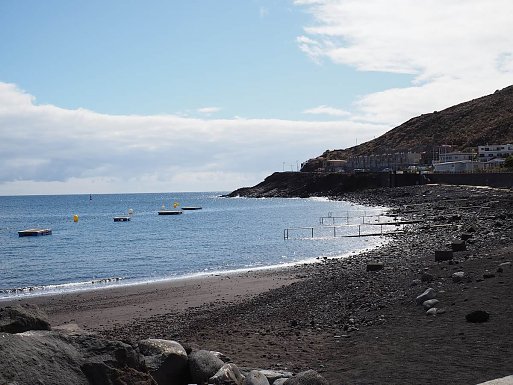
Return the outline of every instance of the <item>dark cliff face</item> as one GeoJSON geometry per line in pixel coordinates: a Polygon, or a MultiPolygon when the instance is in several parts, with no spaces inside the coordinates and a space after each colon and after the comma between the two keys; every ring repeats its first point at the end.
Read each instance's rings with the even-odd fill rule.
{"type": "Polygon", "coordinates": [[[390,175],[385,173],[346,174],[336,173],[285,172],[276,172],[269,176],[264,181],[253,187],[247,187],[236,190],[227,196],[234,197],[240,196],[247,197],[310,197],[314,196],[335,197],[347,192],[379,187],[389,186],[390,182],[390,175]]]}
{"type": "MultiPolygon", "coordinates": [[[[369,154],[377,154],[391,152],[415,152],[430,151],[435,146],[446,144],[453,145],[457,151],[480,145],[513,143],[513,85],[489,95],[459,104],[440,111],[421,115],[411,119],[374,140],[343,150],[327,151],[321,156],[326,159],[346,159],[350,156],[369,154]]],[[[311,159],[302,170],[308,172],[320,157],[311,159]]]]}

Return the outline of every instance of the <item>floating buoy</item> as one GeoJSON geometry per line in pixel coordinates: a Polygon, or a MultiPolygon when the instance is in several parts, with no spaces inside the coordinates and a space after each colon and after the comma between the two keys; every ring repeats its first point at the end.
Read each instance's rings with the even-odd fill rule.
{"type": "Polygon", "coordinates": [[[73,217],[73,220],[75,223],[79,221],[79,217],[76,213],[73,217]]]}
{"type": "Polygon", "coordinates": [[[130,208],[128,211],[128,215],[133,215],[133,211],[134,213],[133,209],[130,208]]]}

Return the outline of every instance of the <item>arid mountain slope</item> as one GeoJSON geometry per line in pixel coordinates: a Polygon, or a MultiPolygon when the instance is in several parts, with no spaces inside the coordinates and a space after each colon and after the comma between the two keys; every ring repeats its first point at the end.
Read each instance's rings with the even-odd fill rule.
{"type": "MultiPolygon", "coordinates": [[[[367,154],[378,154],[394,152],[410,151],[415,152],[430,151],[433,147],[445,144],[453,145],[455,149],[462,150],[479,145],[513,143],[513,86],[509,86],[492,94],[453,106],[443,110],[421,115],[411,119],[374,140],[343,150],[327,151],[321,156],[325,159],[345,159],[349,156],[367,154]]],[[[312,159],[310,164],[317,163],[312,159]]],[[[308,171],[308,166],[304,171],[308,171]]]]}

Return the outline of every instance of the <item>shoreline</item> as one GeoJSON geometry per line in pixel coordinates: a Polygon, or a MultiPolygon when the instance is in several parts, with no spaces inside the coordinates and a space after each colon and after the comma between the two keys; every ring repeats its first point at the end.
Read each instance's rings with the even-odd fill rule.
{"type": "MultiPolygon", "coordinates": [[[[200,272],[192,273],[180,276],[157,278],[153,279],[149,278],[127,278],[119,277],[101,278],[80,282],[24,287],[0,290],[0,306],[5,306],[12,302],[23,300],[30,302],[34,299],[41,297],[49,297],[73,295],[97,291],[119,290],[132,287],[152,285],[164,285],[168,284],[172,285],[174,281],[190,280],[199,280],[206,278],[217,276],[241,274],[251,272],[287,269],[302,265],[320,263],[324,258],[333,259],[341,259],[361,254],[386,245],[389,241],[387,234],[380,236],[372,236],[373,240],[371,245],[354,250],[335,256],[330,256],[320,255],[297,261],[264,266],[244,267],[227,270],[217,270],[206,272],[200,272]],[[7,296],[1,296],[7,293],[7,296]]],[[[389,207],[372,205],[368,209],[378,209],[384,212],[388,211],[389,207]]]]}
{"type": "Polygon", "coordinates": [[[83,328],[96,331],[110,327],[115,324],[120,325],[128,322],[137,317],[147,318],[160,315],[170,311],[184,311],[192,307],[198,307],[212,303],[235,302],[242,300],[247,296],[253,296],[295,280],[292,267],[288,268],[252,271],[252,270],[204,276],[179,278],[154,282],[142,283],[91,289],[82,291],[26,297],[17,297],[4,300],[0,300],[0,306],[11,306],[17,304],[31,304],[36,305],[49,314],[50,324],[57,326],[70,323],[74,323],[83,328]],[[98,321],[98,313],[101,313],[101,321],[98,321]]]}
{"type": "Polygon", "coordinates": [[[36,305],[48,314],[51,325],[58,326],[73,323],[83,328],[98,331],[128,323],[134,318],[149,318],[165,314],[171,311],[182,311],[212,304],[219,305],[240,302],[274,289],[299,281],[306,277],[297,271],[323,264],[328,260],[343,260],[349,258],[356,258],[360,255],[381,248],[391,241],[384,236],[376,245],[354,251],[335,257],[319,257],[294,263],[253,268],[195,274],[195,275],[141,282],[85,288],[80,290],[52,293],[42,293],[24,296],[0,298],[0,307],[22,304],[36,305]],[[97,321],[98,312],[102,313],[102,322],[97,321]]]}

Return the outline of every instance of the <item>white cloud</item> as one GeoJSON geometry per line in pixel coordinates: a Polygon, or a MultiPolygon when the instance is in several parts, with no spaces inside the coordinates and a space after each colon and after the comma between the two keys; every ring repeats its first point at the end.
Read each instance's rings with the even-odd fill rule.
{"type": "Polygon", "coordinates": [[[337,116],[339,117],[344,116],[348,116],[351,114],[350,113],[344,110],[336,108],[323,105],[309,109],[303,111],[304,114],[324,115],[337,116]]]}
{"type": "Polygon", "coordinates": [[[315,23],[304,28],[305,34],[297,39],[299,47],[317,62],[327,59],[337,63],[351,66],[360,71],[374,71],[411,74],[414,79],[410,87],[399,89],[392,89],[364,96],[356,103],[361,109],[361,118],[395,125],[417,115],[490,93],[511,84],[513,72],[513,24],[510,17],[513,13],[513,3],[508,0],[427,0],[422,2],[409,0],[367,0],[297,0],[295,4],[305,7],[314,17],[315,23]]]}
{"type": "Polygon", "coordinates": [[[0,83],[0,99],[9,105],[0,103],[0,194],[43,193],[69,193],[187,191],[231,190],[244,185],[253,185],[272,172],[281,170],[283,162],[293,164],[318,155],[329,148],[341,148],[352,145],[356,137],[363,140],[361,132],[367,132],[367,140],[384,131],[386,127],[382,125],[345,121],[313,122],[272,119],[198,119],[169,115],[142,116],[138,115],[106,115],[83,109],[69,110],[50,105],[36,105],[34,97],[11,84],[0,83]]]}
{"type": "Polygon", "coordinates": [[[221,108],[217,107],[202,107],[204,108],[199,108],[197,111],[203,114],[209,115],[213,113],[215,113],[221,111],[221,108]]]}

